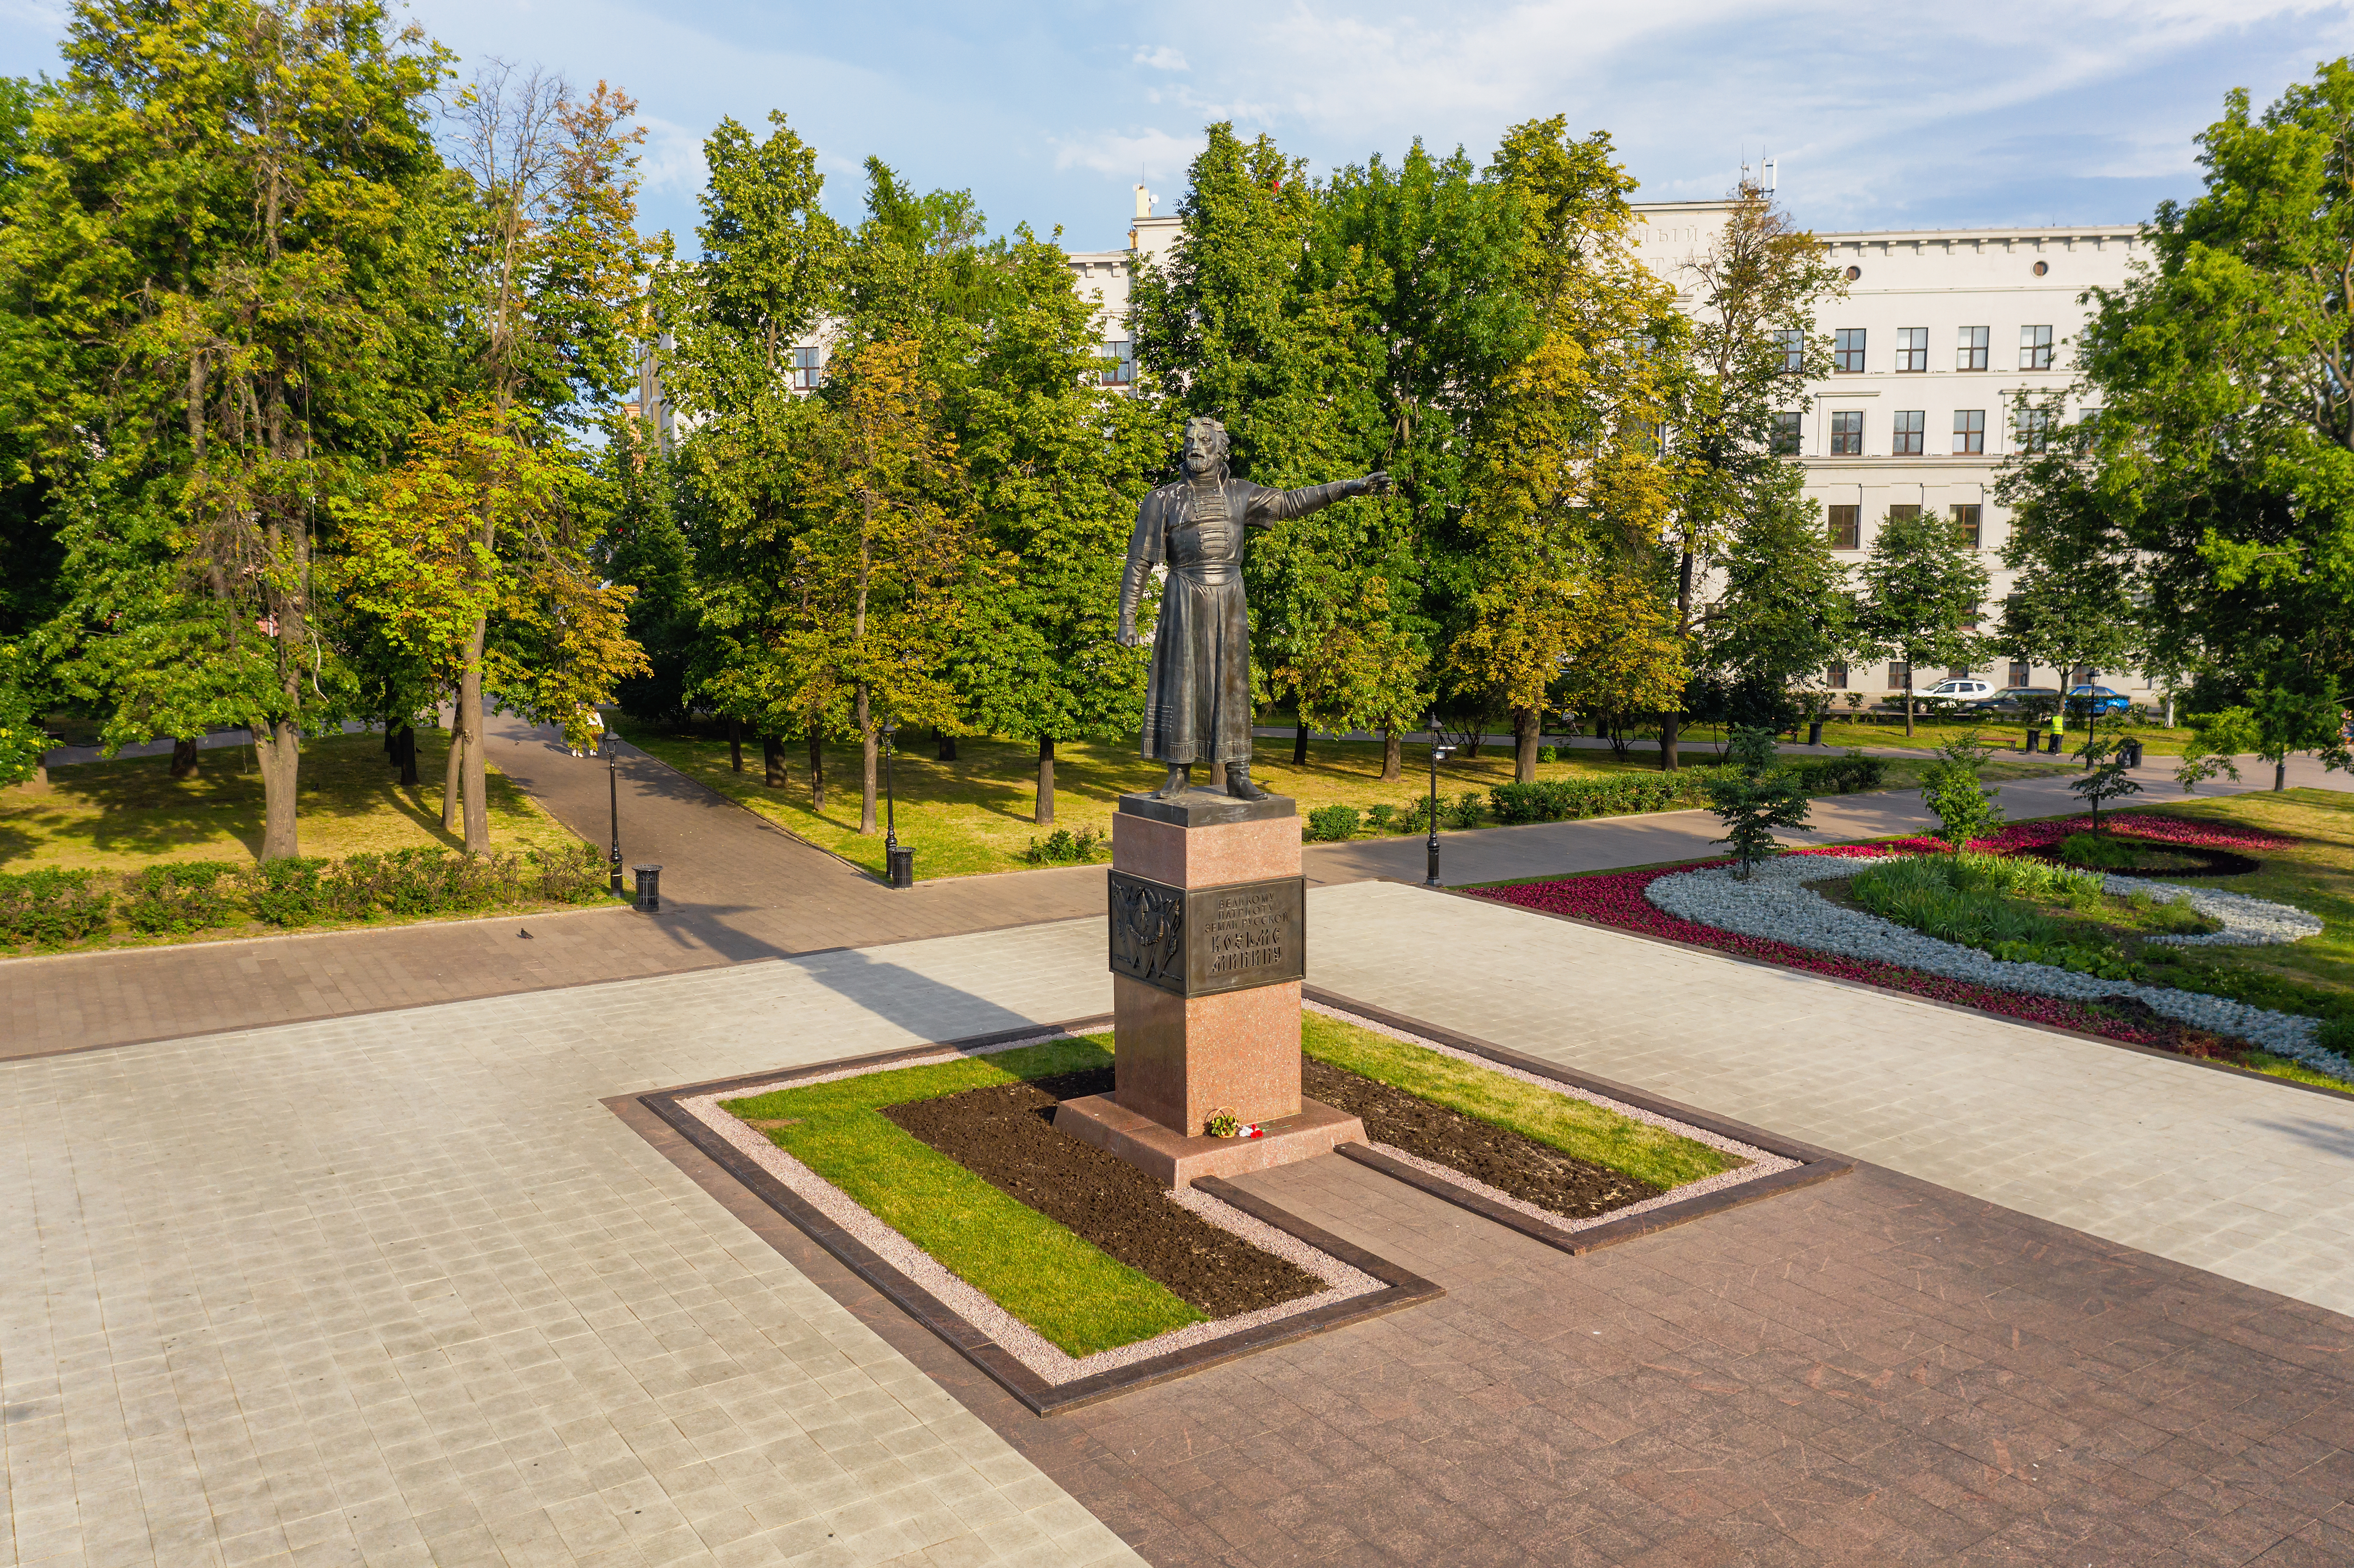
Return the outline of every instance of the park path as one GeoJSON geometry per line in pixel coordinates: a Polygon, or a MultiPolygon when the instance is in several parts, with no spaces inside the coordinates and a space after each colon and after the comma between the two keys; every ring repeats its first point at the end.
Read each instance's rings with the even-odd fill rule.
{"type": "MultiPolygon", "coordinates": [[[[856,948],[1101,914],[1102,868],[1087,866],[930,881],[899,892],[631,747],[618,766],[624,863],[661,863],[663,911],[652,916],[620,907],[9,960],[0,967],[0,1059],[688,971],[839,948],[856,948]]],[[[1710,855],[1722,828],[1708,811],[1695,810],[1443,834],[1442,881],[1454,885],[1652,863],[1710,855]]],[[[607,763],[568,755],[555,731],[494,715],[487,740],[493,760],[564,824],[594,846],[610,840],[607,763]]],[[[1823,842],[1914,831],[1931,821],[1915,791],[1885,791],[1816,801],[1815,828],[1788,841],[1823,842]]],[[[1310,882],[1320,886],[1378,878],[1422,881],[1427,855],[1421,837],[1309,846],[1303,861],[1310,882]]],[[[2014,819],[2061,812],[2073,806],[2063,776],[2005,783],[2001,800],[2014,819]]],[[[2300,758],[2291,782],[2342,789],[2354,782],[2300,758]]],[[[2179,797],[2156,758],[2142,770],[2147,800],[2179,797]]]]}
{"type": "Polygon", "coordinates": [[[2354,1323],[2307,1302],[2344,1302],[2354,1105],[1413,887],[1360,884],[1310,894],[1315,982],[1879,1161],[1851,1175],[1584,1257],[1566,1257],[1328,1156],[1252,1182],[1444,1284],[1446,1298],[1044,1422],[1027,1416],[938,1341],[640,1118],[621,1097],[649,1089],[1102,1012],[1109,1003],[1097,922],[1084,919],[0,1065],[0,1474],[7,1564],[504,1563],[1212,1565],[1990,1562],[2343,1562],[2354,1323]],[[2295,1301],[2235,1282],[2277,1271],[2295,1301]],[[2277,1260],[2240,1239],[2271,1224],[2277,1260]],[[2230,1279],[2168,1260],[2209,1257],[2230,1279]]]}

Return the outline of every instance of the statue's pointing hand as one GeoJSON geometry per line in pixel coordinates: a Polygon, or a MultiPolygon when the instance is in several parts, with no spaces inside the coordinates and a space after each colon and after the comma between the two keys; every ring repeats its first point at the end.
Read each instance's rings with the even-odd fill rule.
{"type": "Polygon", "coordinates": [[[1388,493],[1392,487],[1391,475],[1385,471],[1376,471],[1362,478],[1350,482],[1351,493],[1358,495],[1368,494],[1381,495],[1388,493]]]}

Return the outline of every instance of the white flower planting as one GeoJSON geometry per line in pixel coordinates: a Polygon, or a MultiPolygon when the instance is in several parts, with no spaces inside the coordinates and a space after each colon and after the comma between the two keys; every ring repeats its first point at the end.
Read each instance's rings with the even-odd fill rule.
{"type": "Polygon", "coordinates": [[[2251,946],[2283,945],[2321,934],[2325,924],[2317,917],[2289,906],[2244,895],[2110,874],[2104,876],[2104,889],[2110,895],[2126,896],[2144,892],[2161,903],[2180,899],[2194,911],[2223,924],[2222,931],[2195,935],[2154,935],[2146,939],[2155,943],[2180,946],[2251,946]]]}
{"type": "MultiPolygon", "coordinates": [[[[1807,884],[1853,875],[1871,862],[1838,856],[1785,855],[1755,867],[1749,881],[1737,880],[1729,866],[1658,877],[1644,889],[1647,899],[1668,914],[1727,931],[1850,958],[1886,962],[1994,989],[2089,1001],[2110,996],[2137,999],[2163,1016],[2242,1040],[2338,1076],[2354,1079],[2354,1063],[2314,1043],[2319,1022],[2214,997],[2137,981],[2105,980],[2045,964],[1999,960],[1988,953],[1925,935],[1870,914],[1830,904],[1807,884]]],[[[2310,919],[2285,906],[2251,899],[2243,902],[2310,919]]],[[[2127,890],[2160,891],[2137,879],[2113,879],[2133,885],[2127,890]]],[[[2252,921],[2256,916],[2241,909],[2230,917],[2252,921]]],[[[2203,899],[2240,896],[2202,891],[2203,899]]],[[[2226,920],[2221,910],[2201,910],[2226,920]]]]}

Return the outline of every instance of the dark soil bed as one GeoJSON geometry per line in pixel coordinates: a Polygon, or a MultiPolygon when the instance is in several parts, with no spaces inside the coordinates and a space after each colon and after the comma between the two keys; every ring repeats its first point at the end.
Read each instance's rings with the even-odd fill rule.
{"type": "Polygon", "coordinates": [[[1052,1118],[1060,1100],[1112,1092],[1115,1074],[1108,1068],[984,1088],[882,1108],[881,1115],[1014,1199],[1070,1229],[1114,1258],[1143,1274],[1213,1319],[1223,1319],[1304,1297],[1323,1288],[1323,1282],[1290,1262],[1266,1253],[1169,1200],[1167,1190],[1135,1166],[1053,1128],[1052,1118]]]}
{"type": "Polygon", "coordinates": [[[2160,1036],[2147,1044],[2193,1058],[2236,1063],[2251,1048],[2245,1041],[2200,1029],[2162,1014],[2137,997],[2108,996],[2089,1004],[2093,1010],[2128,1021],[2160,1036]]]}
{"type": "Polygon", "coordinates": [[[2122,876],[2158,879],[2226,877],[2250,874],[2261,869],[2259,860],[2228,850],[2206,846],[2153,843],[2143,852],[2147,859],[2159,863],[2128,867],[2083,867],[2062,860],[2056,846],[2020,852],[2021,856],[2081,870],[2108,871],[2122,876]]]}
{"type": "Polygon", "coordinates": [[[1656,1196],[1662,1190],[1619,1171],[1576,1159],[1541,1141],[1428,1102],[1386,1084],[1309,1058],[1304,1061],[1303,1093],[1363,1118],[1369,1138],[1462,1173],[1523,1202],[1571,1219],[1588,1219],[1656,1196]]]}

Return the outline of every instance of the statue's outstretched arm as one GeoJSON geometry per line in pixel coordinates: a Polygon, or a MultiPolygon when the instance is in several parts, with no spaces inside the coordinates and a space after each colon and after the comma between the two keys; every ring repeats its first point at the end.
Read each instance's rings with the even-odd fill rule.
{"type": "Polygon", "coordinates": [[[1288,491],[1260,490],[1253,496],[1245,515],[1246,525],[1265,527],[1284,520],[1306,515],[1339,501],[1361,495],[1386,493],[1391,486],[1390,475],[1384,470],[1359,478],[1288,491]]]}

